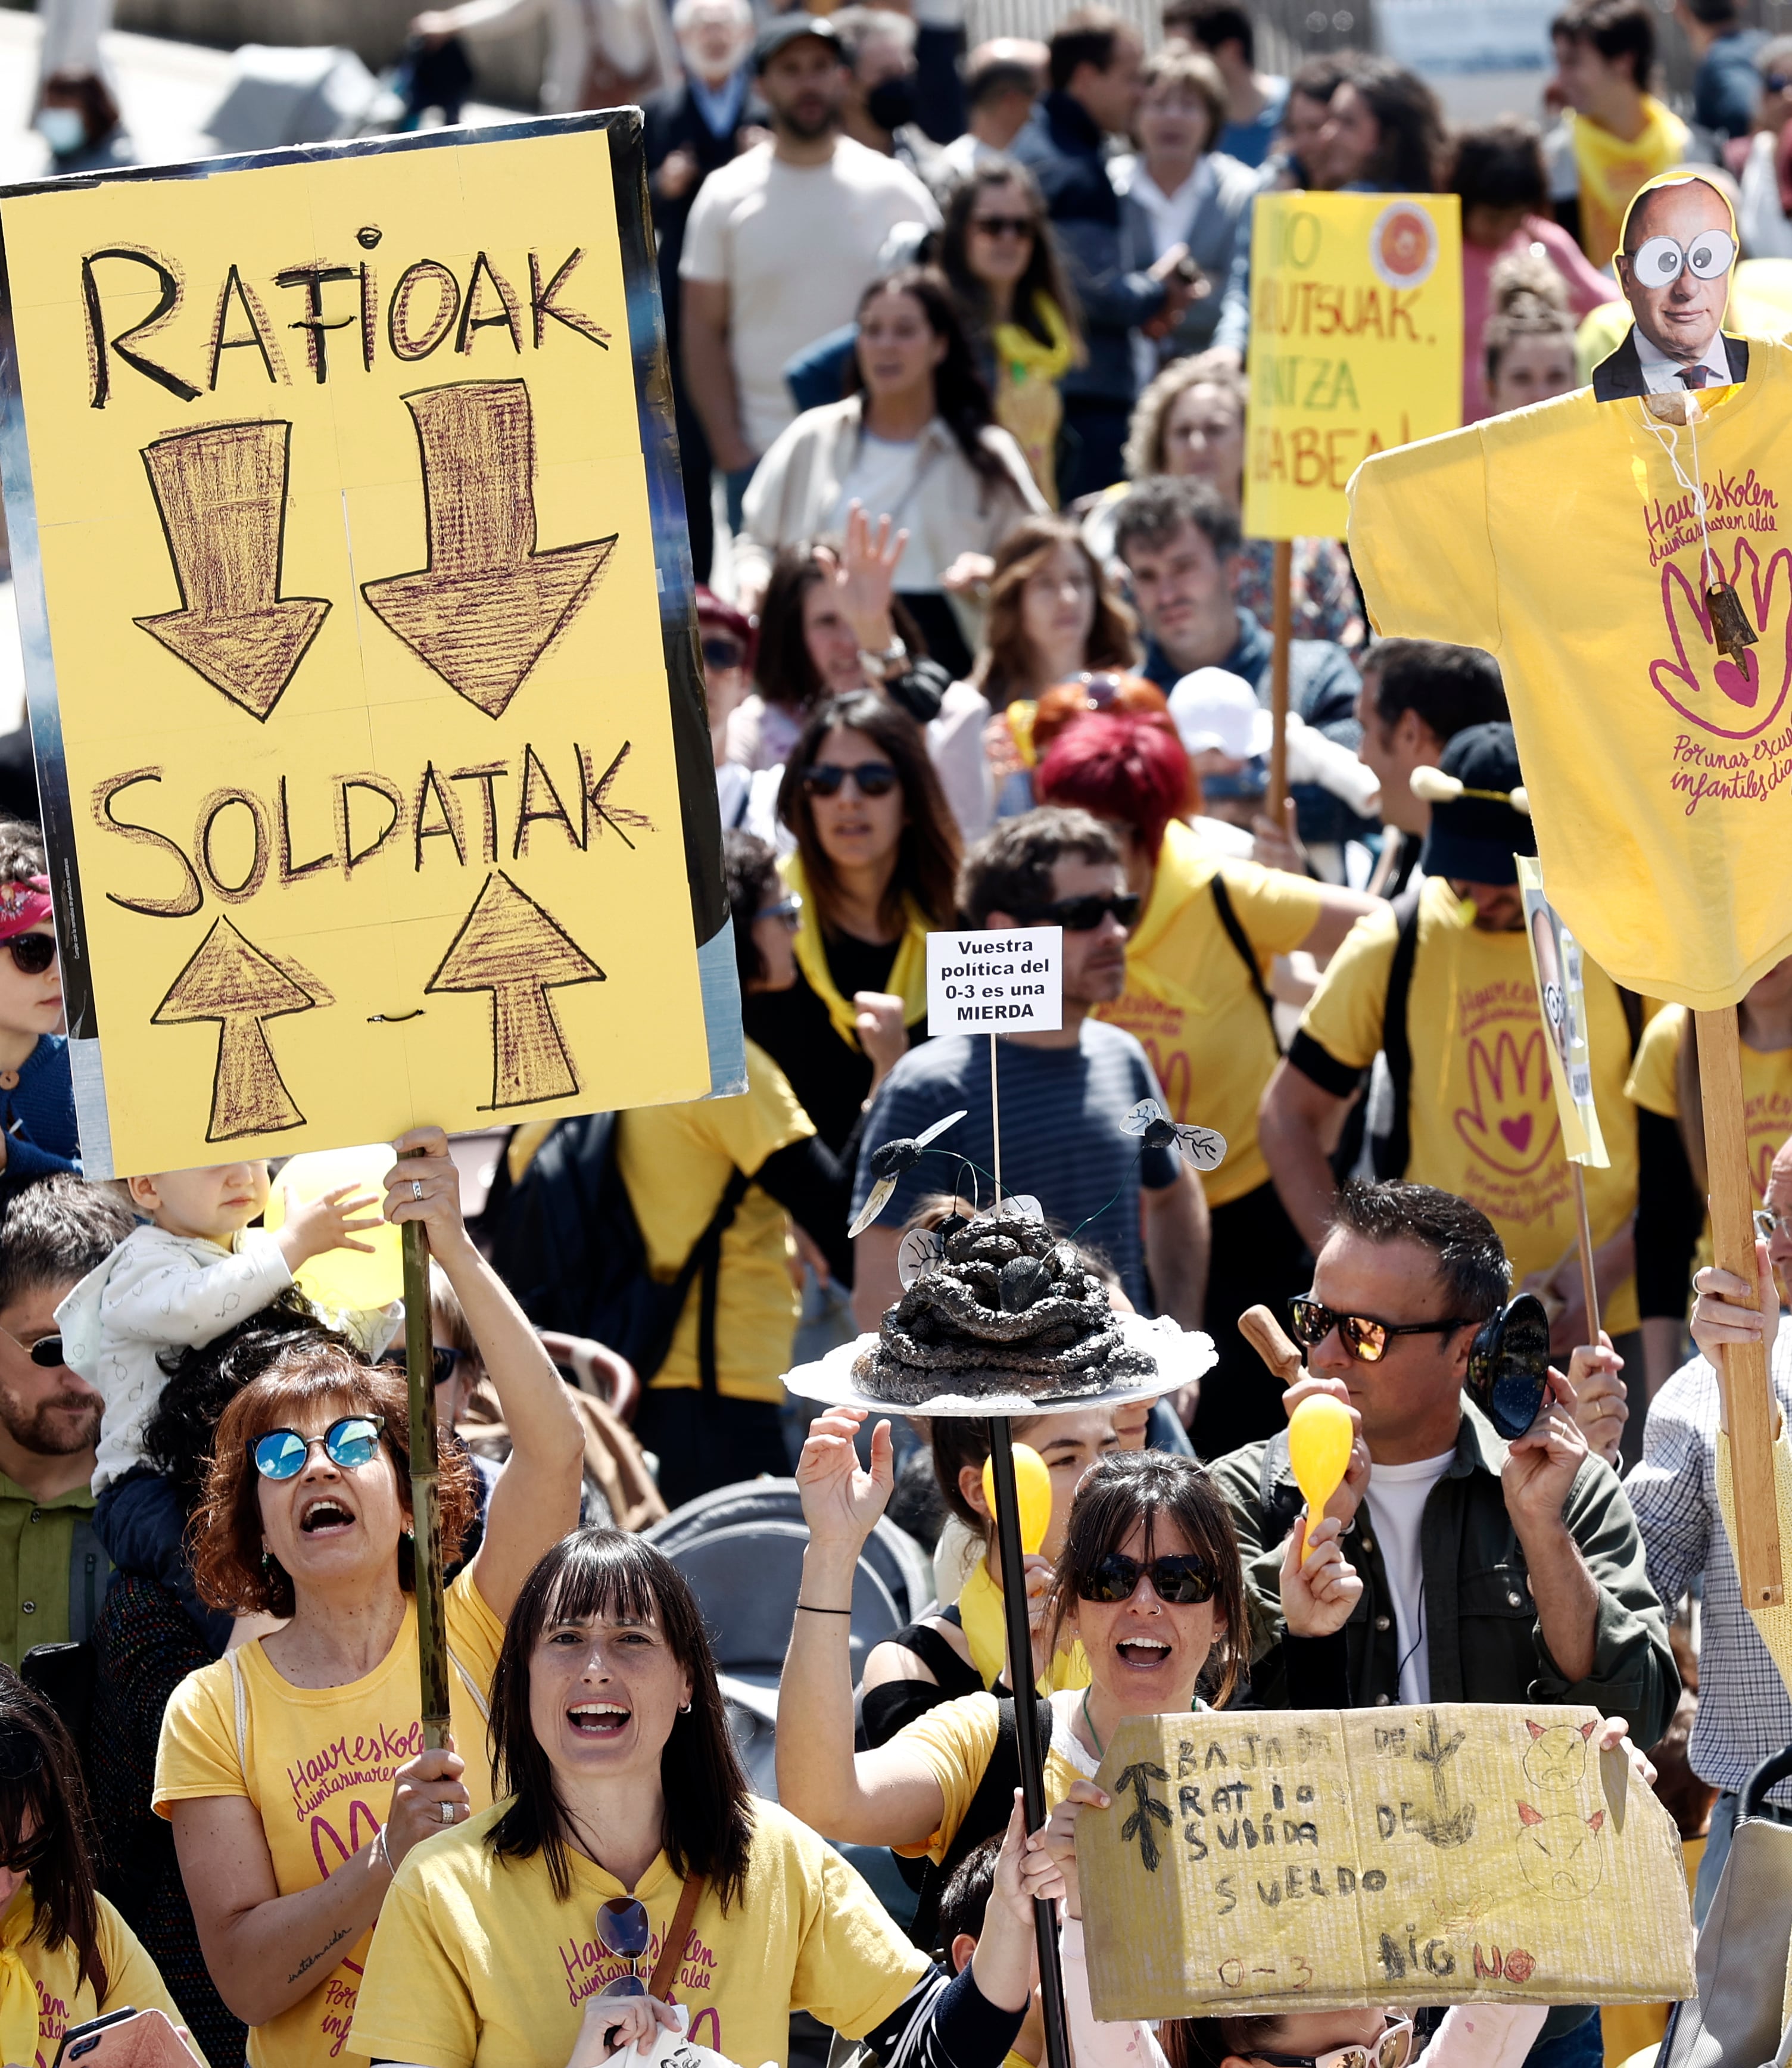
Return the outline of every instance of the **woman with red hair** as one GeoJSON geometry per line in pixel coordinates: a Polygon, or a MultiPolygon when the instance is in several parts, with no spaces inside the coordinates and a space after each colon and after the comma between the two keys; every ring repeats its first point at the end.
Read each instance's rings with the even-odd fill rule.
{"type": "Polygon", "coordinates": [[[1198,784],[1173,725],[1155,716],[1089,715],[1058,736],[1037,771],[1041,802],[1083,807],[1119,832],[1130,888],[1145,900],[1140,922],[1128,948],[1126,991],[1098,1015],[1132,1032],[1146,1048],[1174,1118],[1218,1129],[1229,1145],[1224,1162],[1203,1179],[1213,1230],[1205,1325],[1219,1349],[1219,1362],[1203,1382],[1192,1434],[1198,1455],[1212,1459],[1281,1428],[1281,1388],[1236,1329],[1238,1314],[1261,1302],[1278,1314],[1305,1284],[1305,1245],[1281,1205],[1257,1142],[1256,1108],[1281,1052],[1267,979],[1273,958],[1300,949],[1327,957],[1376,902],[1352,891],[1212,854],[1185,820],[1198,801],[1198,784]]]}

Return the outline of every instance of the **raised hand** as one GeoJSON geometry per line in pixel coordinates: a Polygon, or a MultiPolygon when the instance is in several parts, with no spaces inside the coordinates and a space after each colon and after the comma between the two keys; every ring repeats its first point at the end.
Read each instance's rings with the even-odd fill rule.
{"type": "Polygon", "coordinates": [[[397,1223],[416,1219],[425,1223],[432,1251],[438,1256],[468,1241],[462,1212],[458,1171],[450,1154],[446,1135],[439,1127],[425,1126],[410,1130],[393,1144],[399,1159],[387,1175],[384,1214],[386,1219],[397,1223]]]}
{"type": "Polygon", "coordinates": [[[1080,1918],[1080,1887],[1077,1872],[1076,1836],[1078,1821],[1085,1809],[1104,1812],[1111,1807],[1112,1798],[1093,1781],[1078,1777],[1041,1830],[1028,1837],[1020,1871],[1029,1895],[1039,1899],[1062,1896],[1069,1916],[1080,1918]]]}
{"type": "Polygon", "coordinates": [[[283,1227],[275,1232],[290,1268],[332,1249],[344,1248],[371,1254],[372,1244],[353,1238],[381,1224],[378,1213],[366,1215],[366,1210],[378,1206],[374,1195],[360,1192],[352,1185],[337,1188],[291,1211],[283,1227]]]}
{"type": "Polygon", "coordinates": [[[853,1440],[866,1411],[845,1406],[829,1409],[814,1420],[799,1458],[796,1476],[813,1545],[849,1549],[855,1556],[883,1512],[894,1485],[893,1443],[889,1422],[880,1420],[872,1435],[870,1471],[860,1468],[853,1440]]]}
{"type": "Polygon", "coordinates": [[[1301,1557],[1301,1521],[1297,1520],[1287,1541],[1281,1573],[1280,1595],[1285,1624],[1293,1635],[1306,1637],[1327,1636],[1344,1627],[1363,1590],[1362,1578],[1345,1557],[1341,1541],[1343,1525],[1329,1512],[1307,1534],[1305,1560],[1301,1557]]]}
{"type": "Polygon", "coordinates": [[[395,1871],[412,1846],[447,1828],[442,1818],[442,1805],[451,1806],[454,1822],[464,1823],[472,1813],[470,1797],[462,1778],[465,1762],[450,1746],[441,1750],[426,1750],[397,1769],[384,1834],[384,1848],[389,1864],[395,1871]]]}
{"type": "Polygon", "coordinates": [[[906,530],[894,531],[892,518],[886,513],[879,519],[874,531],[864,507],[855,500],[849,506],[844,543],[837,561],[836,598],[861,649],[875,653],[887,650],[895,636],[890,612],[895,572],[910,536],[906,530]]]}
{"type": "Polygon", "coordinates": [[[1625,1362],[1613,1349],[1609,1336],[1602,1329],[1598,1345],[1583,1345],[1574,1349],[1567,1376],[1552,1372],[1558,1398],[1570,1407],[1591,1450],[1615,1469],[1619,1464],[1622,1435],[1630,1415],[1622,1373],[1625,1362]]]}
{"type": "Polygon", "coordinates": [[[1530,1428],[1510,1444],[1501,1473],[1502,1488],[1508,1511],[1522,1540],[1529,1530],[1560,1522],[1562,1509],[1580,1465],[1588,1455],[1588,1440],[1574,1418],[1572,1390],[1553,1370],[1550,1374],[1550,1390],[1530,1428]]]}

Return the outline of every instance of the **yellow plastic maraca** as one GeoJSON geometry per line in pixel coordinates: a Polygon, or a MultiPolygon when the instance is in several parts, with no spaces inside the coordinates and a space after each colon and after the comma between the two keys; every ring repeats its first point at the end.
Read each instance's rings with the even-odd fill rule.
{"type": "Polygon", "coordinates": [[[1291,1469],[1306,1502],[1307,1520],[1302,1525],[1301,1561],[1305,1561],[1307,1529],[1322,1519],[1326,1505],[1346,1475],[1355,1435],[1350,1411],[1342,1401],[1330,1394],[1315,1394],[1300,1402],[1290,1419],[1288,1434],[1291,1469]]]}
{"type": "MultiPolygon", "coordinates": [[[[402,1297],[401,1231],[396,1223],[383,1223],[354,1238],[373,1245],[371,1254],[340,1247],[307,1260],[295,1275],[301,1291],[326,1309],[360,1309],[380,1308],[402,1297]]],[[[379,1144],[302,1154],[290,1158],[279,1174],[264,1215],[264,1226],[276,1230],[293,1211],[346,1185],[356,1188],[351,1197],[365,1193],[380,1202],[395,1157],[389,1144],[379,1144]]],[[[365,1219],[378,1213],[377,1203],[356,1216],[365,1219]]]]}
{"type": "MultiPolygon", "coordinates": [[[[1028,1555],[1039,1552],[1050,1524],[1053,1496],[1049,1471],[1040,1454],[1026,1443],[1016,1443],[1012,1446],[1022,1549],[1028,1555]]],[[[992,1514],[995,1512],[996,1496],[992,1457],[985,1462],[982,1478],[983,1489],[992,1514]]]]}

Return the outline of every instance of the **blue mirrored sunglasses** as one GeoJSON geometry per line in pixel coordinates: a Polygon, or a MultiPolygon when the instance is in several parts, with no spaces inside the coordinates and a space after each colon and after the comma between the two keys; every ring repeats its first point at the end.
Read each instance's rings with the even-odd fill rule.
{"type": "MultiPolygon", "coordinates": [[[[635,1964],[647,1952],[651,1939],[650,1918],[644,1904],[637,1898],[625,1896],[606,1899],[596,1913],[595,1923],[597,1937],[609,1952],[635,1964]]],[[[649,1985],[636,1971],[613,1979],[598,1993],[605,1998],[646,1996],[649,1985]]]]}
{"type": "Polygon", "coordinates": [[[312,1444],[321,1439],[330,1461],[345,1470],[359,1469],[370,1463],[378,1450],[385,1422],[381,1416],[355,1415],[340,1419],[330,1426],[321,1439],[307,1438],[292,1429],[276,1429],[251,1441],[248,1449],[258,1473],[267,1479],[281,1482],[295,1477],[305,1467],[312,1444]]]}

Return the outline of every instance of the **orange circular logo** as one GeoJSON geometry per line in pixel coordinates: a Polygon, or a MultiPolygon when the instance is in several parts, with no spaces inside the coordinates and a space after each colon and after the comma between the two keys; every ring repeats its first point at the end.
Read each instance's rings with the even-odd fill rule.
{"type": "Polygon", "coordinates": [[[1411,201],[1400,201],[1391,205],[1376,218],[1369,240],[1369,255],[1373,270],[1383,283],[1391,287],[1411,289],[1423,284],[1434,270],[1439,254],[1439,239],[1436,225],[1427,211],[1411,201]]]}

